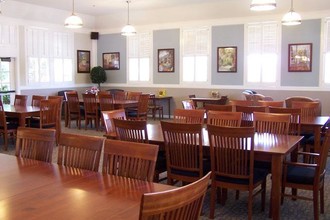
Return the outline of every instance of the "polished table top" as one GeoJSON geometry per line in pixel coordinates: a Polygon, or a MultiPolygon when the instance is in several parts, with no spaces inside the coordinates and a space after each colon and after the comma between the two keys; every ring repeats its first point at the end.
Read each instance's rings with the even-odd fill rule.
{"type": "Polygon", "coordinates": [[[89,171],[61,166],[33,160],[23,159],[8,155],[0,154],[0,219],[25,219],[29,218],[42,219],[138,219],[141,198],[143,193],[162,191],[175,188],[173,186],[165,185],[98,173],[89,171]]]}

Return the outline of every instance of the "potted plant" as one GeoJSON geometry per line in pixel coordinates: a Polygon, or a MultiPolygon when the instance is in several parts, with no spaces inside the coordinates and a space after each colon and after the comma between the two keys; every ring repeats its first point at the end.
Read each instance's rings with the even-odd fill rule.
{"type": "Polygon", "coordinates": [[[100,84],[106,82],[107,78],[106,73],[103,67],[99,66],[97,66],[92,68],[90,74],[90,78],[93,84],[94,83],[98,84],[98,89],[101,90],[100,84]]]}

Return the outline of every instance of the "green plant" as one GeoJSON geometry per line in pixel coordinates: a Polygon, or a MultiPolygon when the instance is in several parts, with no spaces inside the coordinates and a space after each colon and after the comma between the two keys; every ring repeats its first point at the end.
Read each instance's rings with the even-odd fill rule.
{"type": "Polygon", "coordinates": [[[101,89],[100,84],[106,82],[107,78],[106,73],[103,67],[99,66],[97,66],[92,68],[90,74],[90,78],[93,84],[94,83],[98,84],[98,87],[100,91],[101,89]]]}

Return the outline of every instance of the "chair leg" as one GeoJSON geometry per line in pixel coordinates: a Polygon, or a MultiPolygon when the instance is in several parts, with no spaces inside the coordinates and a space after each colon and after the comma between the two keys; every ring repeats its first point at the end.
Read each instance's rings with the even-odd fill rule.
{"type": "Polygon", "coordinates": [[[264,211],[265,209],[266,192],[266,179],[265,179],[262,184],[261,186],[262,188],[261,198],[262,202],[262,206],[261,210],[264,211]]]}
{"type": "Polygon", "coordinates": [[[217,188],[215,184],[212,184],[211,187],[210,205],[210,213],[209,217],[210,219],[214,219],[215,207],[215,202],[216,204],[215,199],[216,201],[217,188]]]}
{"type": "Polygon", "coordinates": [[[248,219],[251,220],[252,218],[252,212],[253,198],[253,192],[249,191],[248,202],[248,219]]]}
{"type": "Polygon", "coordinates": [[[313,190],[313,200],[314,216],[314,220],[318,220],[319,219],[319,215],[318,202],[318,193],[319,189],[315,189],[317,190],[313,190]]]}
{"type": "Polygon", "coordinates": [[[323,183],[320,189],[320,201],[321,213],[324,214],[324,185],[323,183]]]}

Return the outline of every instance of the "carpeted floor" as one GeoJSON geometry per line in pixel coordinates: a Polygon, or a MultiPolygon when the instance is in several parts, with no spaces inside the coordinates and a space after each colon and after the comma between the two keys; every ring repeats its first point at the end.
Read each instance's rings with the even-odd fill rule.
{"type": "MultiPolygon", "coordinates": [[[[247,219],[247,193],[241,191],[239,200],[235,200],[235,191],[228,191],[228,199],[225,206],[216,205],[216,215],[215,219],[235,220],[242,219],[247,219]]],[[[293,201],[289,198],[285,198],[284,203],[281,207],[281,219],[290,220],[292,219],[307,220],[313,219],[313,205],[311,201],[307,201],[301,200],[293,201]]],[[[261,200],[259,195],[254,198],[253,213],[253,219],[268,219],[269,205],[271,181],[269,176],[267,183],[266,208],[265,212],[261,212],[261,200]]],[[[320,220],[325,220],[330,219],[330,178],[328,173],[325,179],[325,214],[320,214],[320,220]]],[[[62,126],[62,132],[73,133],[77,133],[96,136],[103,136],[104,132],[102,131],[95,131],[94,129],[88,128],[86,131],[83,126],[79,131],[75,126],[73,122],[71,130],[62,126]]],[[[204,202],[201,219],[208,219],[210,198],[210,190],[208,190],[204,202]]],[[[14,144],[12,140],[9,141],[10,145],[8,151],[3,151],[2,147],[3,145],[3,141],[1,138],[0,143],[0,153],[10,154],[14,155],[15,149],[14,144]]],[[[57,148],[54,149],[53,162],[56,162],[57,156],[57,148]]],[[[330,160],[327,161],[327,170],[330,170],[330,160]]],[[[309,192],[302,192],[306,195],[313,195],[309,192]]],[[[150,123],[157,123],[157,121],[149,120],[150,123]]]]}

